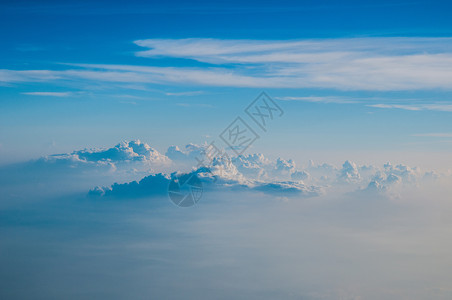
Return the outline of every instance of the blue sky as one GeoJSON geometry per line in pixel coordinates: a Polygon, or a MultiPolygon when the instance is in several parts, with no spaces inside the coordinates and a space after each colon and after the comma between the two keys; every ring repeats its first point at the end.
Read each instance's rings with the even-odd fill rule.
{"type": "Polygon", "coordinates": [[[0,164],[88,147],[111,146],[121,140],[142,139],[163,152],[171,144],[200,143],[213,140],[263,90],[279,102],[286,114],[253,146],[253,152],[263,152],[271,156],[289,156],[303,160],[312,159],[339,161],[353,157],[361,161],[399,159],[412,155],[412,160],[447,154],[451,145],[452,81],[450,76],[452,23],[448,14],[451,7],[446,1],[380,1],[376,3],[324,1],[276,2],[272,1],[246,2],[133,2],[126,7],[115,1],[65,1],[16,1],[0,3],[0,37],[2,41],[0,60],[0,164]]]}

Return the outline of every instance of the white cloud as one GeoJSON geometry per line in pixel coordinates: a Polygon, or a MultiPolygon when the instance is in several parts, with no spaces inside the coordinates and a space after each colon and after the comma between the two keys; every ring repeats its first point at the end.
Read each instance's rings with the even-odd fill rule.
{"type": "Polygon", "coordinates": [[[360,180],[361,178],[357,167],[356,164],[347,160],[343,165],[339,172],[339,179],[344,180],[348,182],[355,182],[360,180]]]}
{"type": "Polygon", "coordinates": [[[38,96],[45,96],[62,97],[67,97],[72,95],[74,93],[70,92],[25,92],[21,94],[27,95],[38,96]]]}
{"type": "Polygon", "coordinates": [[[308,172],[304,171],[296,171],[291,174],[291,176],[292,180],[299,181],[309,180],[311,176],[310,175],[308,172]]]}
{"type": "Polygon", "coordinates": [[[188,91],[184,92],[166,92],[165,95],[170,96],[195,96],[200,95],[204,93],[203,91],[188,91]]]}
{"type": "MultiPolygon", "coordinates": [[[[237,171],[236,167],[230,161],[225,161],[222,159],[215,159],[211,167],[207,168],[203,167],[189,173],[178,173],[177,176],[190,176],[193,174],[199,177],[203,183],[203,188],[210,190],[222,190],[231,191],[238,190],[263,192],[263,193],[282,196],[287,195],[310,197],[321,195],[322,191],[320,187],[306,185],[299,181],[274,181],[270,182],[266,181],[256,181],[247,179],[237,171]]],[[[93,196],[109,196],[121,198],[136,198],[167,194],[171,176],[159,173],[147,176],[140,180],[122,184],[115,183],[110,187],[102,187],[98,186],[89,191],[88,195],[93,196]]]]}
{"type": "Polygon", "coordinates": [[[206,143],[202,145],[199,145],[191,143],[187,145],[181,150],[178,146],[170,146],[167,150],[165,154],[169,158],[174,161],[187,161],[192,163],[196,163],[198,161],[195,159],[202,157],[208,146],[206,143]]]}
{"type": "Polygon", "coordinates": [[[319,96],[300,97],[296,97],[288,96],[286,97],[275,97],[275,99],[286,101],[299,101],[303,102],[322,103],[326,103],[347,104],[353,104],[362,102],[362,101],[350,99],[350,98],[331,96],[317,97],[319,96]]]}
{"type": "Polygon", "coordinates": [[[452,57],[450,49],[452,39],[446,38],[356,38],[354,39],[333,39],[270,41],[248,40],[190,39],[169,40],[155,39],[135,41],[137,45],[151,49],[146,51],[136,52],[138,56],[150,57],[163,56],[191,59],[216,65],[231,64],[239,64],[238,70],[245,71],[246,67],[240,68],[240,65],[253,65],[257,72],[253,77],[270,78],[282,87],[325,87],[343,89],[385,90],[398,90],[442,87],[450,89],[452,57]],[[285,82],[278,82],[277,78],[284,78],[285,82]]]}
{"type": "Polygon", "coordinates": [[[452,86],[452,38],[356,38],[354,39],[331,39],[275,41],[202,39],[156,39],[135,41],[136,45],[150,49],[136,53],[140,57],[172,57],[195,60],[204,64],[197,67],[184,67],[174,66],[160,67],[128,65],[84,64],[65,64],[71,68],[64,70],[0,70],[0,82],[27,82],[32,81],[43,82],[63,80],[78,80],[125,83],[130,84],[152,84],[239,87],[272,88],[329,88],[343,90],[376,90],[380,91],[433,89],[437,88],[450,90],[452,86]]]}
{"type": "Polygon", "coordinates": [[[133,181],[129,183],[120,184],[116,183],[109,187],[102,187],[98,186],[93,189],[89,191],[89,196],[108,196],[129,198],[146,197],[160,195],[165,195],[167,192],[167,188],[170,180],[170,176],[159,173],[151,175],[145,177],[139,181],[133,181]]]}
{"type": "Polygon", "coordinates": [[[271,168],[271,164],[270,160],[266,158],[263,154],[250,154],[248,155],[241,155],[232,158],[232,161],[240,173],[244,174],[247,177],[255,179],[259,179],[264,178],[268,176],[269,168],[271,168]]]}
{"type": "Polygon", "coordinates": [[[410,105],[404,104],[378,104],[366,105],[369,107],[388,109],[399,109],[413,111],[420,111],[424,110],[437,111],[452,112],[452,104],[446,104],[411,104],[410,105]]]}
{"type": "Polygon", "coordinates": [[[448,101],[441,101],[410,98],[392,98],[370,97],[349,97],[327,96],[287,96],[283,97],[275,97],[275,99],[286,101],[295,101],[315,103],[336,104],[362,104],[368,107],[386,109],[399,109],[411,111],[421,111],[425,110],[436,111],[452,112],[452,104],[448,101]],[[375,103],[377,102],[383,102],[381,103],[375,103]]]}
{"type": "Polygon", "coordinates": [[[164,163],[168,162],[168,158],[157,151],[145,143],[142,143],[139,139],[134,141],[126,142],[122,142],[111,148],[105,149],[97,149],[83,150],[77,151],[72,153],[72,155],[78,156],[80,159],[88,161],[110,161],[114,162],[131,161],[140,161],[156,163],[164,163]]]}
{"type": "MultiPolygon", "coordinates": [[[[312,161],[307,169],[297,169],[295,161],[279,158],[273,161],[260,154],[232,157],[225,156],[215,157],[210,161],[205,159],[205,151],[207,144],[202,145],[188,144],[182,150],[176,146],[169,147],[166,155],[171,159],[176,170],[190,170],[182,173],[195,174],[201,178],[207,189],[224,189],[228,190],[241,189],[285,196],[292,195],[317,196],[323,193],[365,192],[392,195],[393,188],[403,185],[410,185],[419,183],[428,178],[434,180],[441,175],[429,172],[421,172],[418,168],[414,168],[404,165],[392,165],[388,163],[381,167],[369,165],[360,166],[350,161],[345,161],[341,168],[326,164],[315,165],[312,161]],[[199,161],[205,161],[205,166],[199,168],[199,161]]],[[[140,197],[143,196],[143,186],[134,184],[126,184],[117,186],[122,196],[125,189],[136,187],[139,191],[136,195],[140,197]]],[[[114,186],[95,191],[91,193],[98,194],[114,195],[114,186]],[[112,190],[113,194],[105,191],[112,190]]],[[[150,184],[154,175],[150,175],[145,183],[150,184]]],[[[158,187],[159,192],[167,187],[167,182],[164,187],[158,187]]],[[[147,196],[151,196],[156,191],[150,191],[147,196]]]]}
{"type": "Polygon", "coordinates": [[[380,54],[380,58],[399,52],[406,54],[412,54],[413,50],[422,53],[421,49],[426,52],[435,53],[449,52],[452,39],[448,38],[365,38],[331,39],[291,40],[229,40],[198,38],[190,38],[186,39],[151,39],[134,41],[137,45],[151,50],[137,52],[138,56],[148,57],[161,56],[183,58],[188,58],[204,62],[217,63],[273,63],[277,62],[288,63],[317,63],[334,61],[352,56],[354,58],[366,58],[370,54],[380,54]]]}
{"type": "Polygon", "coordinates": [[[295,181],[288,181],[284,182],[279,182],[263,183],[255,188],[256,190],[261,191],[268,194],[273,194],[281,196],[288,195],[300,196],[313,197],[321,195],[323,191],[321,187],[304,185],[304,183],[295,181]]]}
{"type": "Polygon", "coordinates": [[[172,164],[170,159],[145,143],[137,141],[123,142],[109,148],[79,150],[67,153],[44,156],[38,159],[6,166],[0,168],[0,191],[6,195],[22,195],[26,193],[40,193],[41,195],[67,193],[73,190],[88,189],[97,184],[110,184],[115,181],[122,180],[126,181],[135,180],[149,174],[168,170],[172,164]]]}

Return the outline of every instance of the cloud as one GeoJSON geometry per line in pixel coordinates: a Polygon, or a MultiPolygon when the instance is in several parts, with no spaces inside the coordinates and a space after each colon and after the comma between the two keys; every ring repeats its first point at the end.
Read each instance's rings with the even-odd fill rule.
{"type": "Polygon", "coordinates": [[[275,99],[286,101],[295,101],[315,103],[334,104],[361,104],[368,107],[386,109],[399,109],[411,111],[437,111],[452,112],[452,104],[448,101],[437,101],[431,100],[430,103],[423,99],[406,98],[398,99],[375,97],[349,97],[327,96],[307,96],[303,97],[297,96],[288,96],[284,97],[275,97],[275,99]],[[384,102],[386,103],[374,103],[379,101],[384,102]],[[411,104],[406,104],[408,102],[411,104]]]}
{"type": "Polygon", "coordinates": [[[211,108],[214,107],[210,104],[194,103],[176,103],[177,106],[186,107],[194,107],[207,108],[211,108]]]}
{"type": "Polygon", "coordinates": [[[291,176],[292,179],[297,181],[301,181],[310,179],[310,177],[311,177],[309,173],[305,171],[296,171],[292,173],[291,176]]]}
{"type": "Polygon", "coordinates": [[[170,84],[196,85],[230,87],[290,87],[290,85],[285,84],[283,78],[274,77],[272,78],[264,78],[254,77],[250,75],[243,75],[227,69],[219,68],[188,68],[166,67],[145,67],[121,65],[97,65],[79,64],[75,66],[83,69],[70,69],[61,71],[45,70],[0,70],[0,82],[10,83],[31,82],[45,82],[77,81],[127,83],[170,84]]]}
{"type": "Polygon", "coordinates": [[[170,96],[195,96],[200,95],[204,93],[203,91],[189,91],[185,92],[166,92],[165,95],[170,96]]]}
{"type": "Polygon", "coordinates": [[[276,162],[275,167],[273,171],[274,176],[279,176],[286,177],[290,175],[295,172],[296,172],[296,165],[294,161],[292,159],[286,160],[279,158],[277,158],[276,162]]]}
{"type": "Polygon", "coordinates": [[[404,104],[378,104],[366,105],[369,107],[388,109],[399,109],[413,111],[420,111],[424,110],[437,111],[452,112],[452,104],[442,103],[444,104],[412,104],[408,105],[404,104]]]}
{"type": "Polygon", "coordinates": [[[168,162],[168,158],[157,151],[145,143],[142,143],[139,139],[134,141],[126,142],[122,142],[118,144],[111,148],[105,149],[94,149],[86,150],[88,149],[73,152],[71,155],[78,156],[81,160],[92,161],[110,161],[114,162],[131,161],[146,161],[156,163],[164,163],[168,162]]]}
{"type": "MultiPolygon", "coordinates": [[[[185,173],[181,172],[177,172],[170,174],[159,174],[147,176],[138,182],[134,181],[129,183],[120,184],[116,183],[109,187],[96,187],[89,192],[89,196],[122,197],[129,197],[133,198],[148,197],[155,195],[160,195],[167,191],[170,179],[176,176],[190,176],[194,175],[201,179],[205,189],[216,190],[245,190],[283,195],[315,196],[320,194],[322,188],[310,185],[306,185],[298,178],[294,181],[280,181],[279,178],[290,176],[290,172],[295,172],[294,169],[295,164],[292,159],[287,161],[280,159],[273,163],[261,154],[255,154],[246,156],[240,155],[241,156],[231,158],[226,156],[214,157],[210,163],[206,166],[200,167],[185,173]],[[272,172],[272,176],[268,176],[267,172],[272,172]]],[[[187,144],[183,152],[176,146],[171,146],[166,153],[175,163],[180,162],[184,163],[188,161],[196,165],[197,161],[195,157],[202,157],[205,153],[205,146],[201,146],[193,144],[187,144]]]]}
{"type": "Polygon", "coordinates": [[[360,90],[383,91],[432,89],[452,89],[452,38],[409,38],[395,37],[390,38],[317,39],[309,40],[266,41],[258,40],[186,39],[152,39],[135,41],[135,44],[148,49],[136,53],[137,56],[152,58],[171,57],[196,61],[200,65],[193,67],[168,66],[162,67],[127,65],[85,64],[63,64],[70,68],[63,70],[0,70],[0,82],[9,83],[18,82],[41,82],[86,81],[135,84],[151,84],[201,86],[269,88],[328,88],[342,90],[360,90]]]}
{"type": "Polygon", "coordinates": [[[270,160],[264,157],[264,155],[259,153],[260,154],[255,154],[241,155],[232,158],[232,162],[236,167],[239,172],[250,178],[256,179],[260,179],[268,176],[268,169],[271,164],[270,160]]]}
{"type": "Polygon", "coordinates": [[[452,57],[450,49],[452,39],[448,38],[357,38],[353,39],[328,39],[273,41],[247,40],[191,39],[152,39],[135,41],[136,44],[149,50],[137,52],[138,57],[172,57],[190,59],[215,65],[234,64],[238,65],[237,70],[244,72],[247,65],[252,65],[258,70],[258,74],[265,74],[265,78],[279,79],[284,78],[286,84],[274,82],[282,87],[324,87],[341,89],[388,90],[416,89],[441,87],[449,89],[450,85],[452,57]]]}
{"type": "Polygon", "coordinates": [[[111,196],[121,198],[133,198],[146,197],[158,195],[166,195],[168,191],[168,185],[170,181],[170,177],[168,175],[160,174],[156,174],[154,175],[150,175],[145,177],[138,182],[134,181],[127,183],[120,184],[116,183],[109,187],[97,187],[91,190],[88,195],[91,196],[111,196]]]}
{"type": "Polygon", "coordinates": [[[93,197],[135,198],[151,197],[158,195],[167,195],[170,182],[175,176],[182,177],[189,177],[196,176],[201,180],[203,188],[208,190],[237,191],[237,190],[262,192],[266,194],[282,196],[290,195],[295,196],[311,197],[320,195],[323,190],[319,187],[305,185],[301,182],[295,182],[291,181],[283,182],[276,181],[272,182],[256,181],[247,179],[235,169],[237,168],[229,162],[225,164],[219,164],[214,162],[212,168],[203,167],[189,173],[158,174],[146,176],[138,182],[134,181],[127,183],[120,184],[116,183],[109,187],[102,187],[98,186],[88,192],[88,196],[93,197]]]}
{"type": "Polygon", "coordinates": [[[197,158],[204,156],[206,149],[208,146],[207,144],[199,145],[191,143],[187,145],[181,150],[178,146],[170,146],[167,150],[165,154],[166,156],[172,160],[177,161],[184,161],[193,162],[191,163],[197,162],[197,158]]]}
{"type": "Polygon", "coordinates": [[[340,180],[344,180],[348,182],[355,182],[360,180],[361,178],[357,167],[356,164],[347,160],[342,166],[342,169],[339,170],[339,173],[338,177],[340,180]]]}
{"type": "Polygon", "coordinates": [[[110,148],[98,148],[78,150],[71,153],[57,154],[45,156],[33,161],[29,162],[30,165],[39,165],[43,170],[56,167],[60,168],[73,169],[77,168],[84,169],[88,168],[101,170],[108,166],[108,171],[133,171],[138,173],[143,172],[149,172],[154,167],[164,166],[170,164],[170,159],[145,143],[143,143],[139,140],[133,141],[124,141],[110,148]]]}
{"type": "Polygon", "coordinates": [[[390,189],[396,186],[400,186],[401,184],[410,185],[414,185],[426,179],[431,179],[435,180],[439,178],[439,175],[434,172],[427,172],[423,173],[417,168],[412,168],[408,166],[400,164],[394,166],[387,162],[382,170],[378,170],[373,176],[372,174],[371,180],[368,185],[363,191],[375,193],[382,193],[387,192],[391,193],[390,189]]]}
{"type": "Polygon", "coordinates": [[[371,181],[366,188],[365,191],[378,192],[387,191],[389,187],[398,184],[402,181],[401,177],[394,174],[389,174],[389,175],[382,172],[380,172],[373,177],[371,181]]]}
{"type": "Polygon", "coordinates": [[[67,97],[72,95],[72,92],[24,92],[26,93],[21,93],[25,95],[40,96],[45,96],[62,97],[67,97]]]}
{"type": "Polygon", "coordinates": [[[286,63],[313,63],[328,62],[346,58],[350,56],[365,58],[366,54],[374,54],[387,55],[399,53],[404,54],[413,54],[413,50],[422,54],[421,50],[436,54],[449,52],[448,46],[452,43],[451,38],[405,38],[354,38],[332,39],[288,40],[226,40],[206,38],[171,39],[151,39],[134,41],[138,46],[151,49],[137,52],[137,56],[148,57],[162,56],[180,58],[187,58],[203,62],[214,63],[275,63],[279,62],[286,63]]]}
{"type": "Polygon", "coordinates": [[[265,183],[258,185],[255,189],[263,192],[267,194],[272,194],[280,196],[282,195],[285,196],[291,195],[294,196],[302,196],[311,197],[318,196],[323,192],[322,188],[314,186],[308,186],[300,182],[286,181],[288,182],[279,182],[265,183]]]}
{"type": "Polygon", "coordinates": [[[168,170],[171,160],[145,143],[137,141],[123,142],[109,148],[77,150],[69,153],[50,155],[29,161],[0,167],[0,189],[4,195],[11,195],[22,196],[26,193],[45,195],[50,194],[58,195],[82,189],[92,188],[93,184],[110,184],[118,179],[125,180],[132,180],[161,171],[168,170]]]}
{"type": "Polygon", "coordinates": [[[169,147],[166,153],[167,157],[172,160],[173,166],[180,172],[152,175],[148,175],[144,181],[138,181],[121,184],[117,183],[108,187],[98,187],[90,191],[90,195],[121,197],[149,197],[155,194],[161,195],[167,189],[171,177],[183,174],[190,176],[194,175],[200,178],[206,190],[221,190],[225,191],[242,190],[261,192],[268,194],[282,196],[305,196],[309,197],[318,196],[324,193],[364,192],[386,194],[391,195],[393,188],[403,185],[415,185],[426,179],[436,180],[440,175],[429,172],[422,172],[417,168],[413,168],[402,164],[394,165],[388,163],[382,166],[365,165],[360,166],[349,160],[345,161],[341,168],[326,164],[315,165],[312,161],[306,169],[298,169],[294,160],[279,158],[273,161],[260,154],[241,155],[232,157],[226,156],[216,156],[209,160],[205,157],[207,144],[202,145],[188,144],[182,150],[176,146],[169,147]],[[199,167],[199,161],[204,162],[205,166],[199,167]],[[158,182],[163,186],[157,186],[158,182]],[[182,170],[191,169],[187,172],[182,170]]]}
{"type": "Polygon", "coordinates": [[[318,96],[300,97],[292,97],[288,96],[286,97],[275,97],[275,99],[286,101],[299,101],[303,102],[322,103],[326,103],[347,104],[353,104],[363,102],[358,100],[353,100],[349,98],[332,96],[316,97],[318,96]]]}
{"type": "Polygon", "coordinates": [[[1,188],[9,194],[18,194],[26,184],[35,188],[53,191],[58,188],[49,188],[63,182],[78,187],[92,188],[90,195],[128,197],[138,197],[160,195],[167,189],[170,178],[176,174],[194,174],[200,177],[206,189],[227,191],[242,190],[281,196],[317,196],[323,193],[330,194],[359,191],[386,193],[390,194],[394,188],[405,185],[414,186],[428,180],[435,180],[444,176],[433,172],[423,172],[419,169],[400,164],[394,165],[388,163],[382,166],[364,165],[360,166],[348,160],[340,168],[327,164],[316,164],[312,162],[305,168],[299,168],[294,160],[279,158],[275,160],[268,159],[262,154],[254,154],[234,156],[213,156],[208,158],[207,144],[189,144],[181,148],[174,146],[169,147],[165,156],[144,142],[137,141],[123,142],[109,148],[76,150],[70,153],[50,155],[28,162],[0,168],[1,188]],[[105,186],[92,189],[96,185],[105,186]]]}

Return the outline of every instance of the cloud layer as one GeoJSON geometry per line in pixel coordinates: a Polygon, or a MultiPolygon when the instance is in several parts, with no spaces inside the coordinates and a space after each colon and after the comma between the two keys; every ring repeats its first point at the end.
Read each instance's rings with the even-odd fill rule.
{"type": "Polygon", "coordinates": [[[198,176],[206,190],[232,191],[237,190],[262,193],[284,197],[313,197],[325,194],[331,194],[361,192],[383,196],[395,197],[399,189],[405,187],[415,187],[447,175],[442,175],[401,164],[393,165],[389,163],[381,166],[367,165],[358,165],[351,161],[346,161],[339,167],[327,164],[317,164],[311,161],[307,166],[298,166],[294,160],[281,158],[272,160],[259,153],[235,156],[206,156],[207,143],[201,145],[189,144],[181,148],[174,146],[169,147],[164,155],[147,144],[138,141],[122,142],[110,148],[77,150],[71,153],[51,155],[32,161],[0,168],[0,177],[3,183],[0,187],[6,194],[19,194],[24,185],[33,185],[27,191],[38,189],[45,191],[58,191],[59,182],[79,188],[91,189],[89,196],[129,198],[149,197],[166,195],[170,181],[176,177],[185,174],[198,176]]]}

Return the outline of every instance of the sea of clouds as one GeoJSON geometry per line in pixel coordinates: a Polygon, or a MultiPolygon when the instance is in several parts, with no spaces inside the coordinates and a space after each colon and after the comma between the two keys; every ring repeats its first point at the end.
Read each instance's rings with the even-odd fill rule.
{"type": "Polygon", "coordinates": [[[450,299],[452,292],[450,287],[452,216],[450,174],[434,172],[400,164],[358,165],[351,160],[337,166],[312,162],[302,165],[289,158],[270,159],[262,154],[214,157],[200,167],[197,159],[205,154],[208,144],[169,147],[164,154],[140,141],[120,142],[111,148],[78,150],[71,153],[46,156],[35,160],[0,168],[1,203],[0,208],[0,298],[71,299],[89,298],[134,299],[203,299],[450,299]],[[181,174],[194,174],[200,178],[204,189],[201,200],[192,208],[179,208],[168,200],[168,185],[172,178],[181,174]]]}

